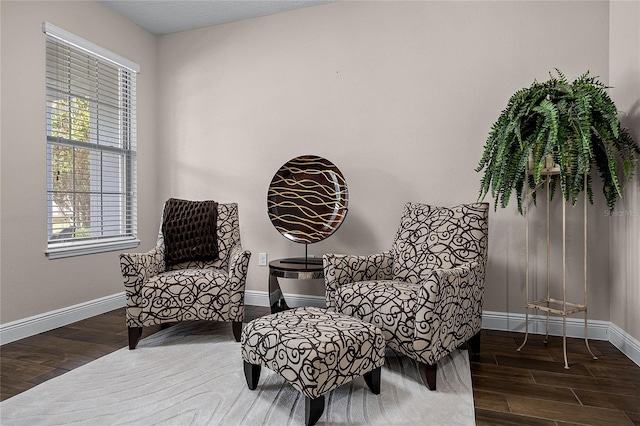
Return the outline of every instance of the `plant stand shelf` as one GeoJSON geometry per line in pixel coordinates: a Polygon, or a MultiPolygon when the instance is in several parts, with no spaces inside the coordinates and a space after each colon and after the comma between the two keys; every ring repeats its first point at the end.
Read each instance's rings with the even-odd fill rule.
{"type": "Polygon", "coordinates": [[[588,310],[586,305],[573,303],[551,298],[552,299],[542,299],[528,302],[526,307],[530,309],[536,309],[541,311],[559,315],[571,315],[588,310]]]}
{"type": "MultiPolygon", "coordinates": [[[[562,294],[561,299],[551,297],[551,279],[550,268],[551,259],[550,204],[550,184],[552,176],[561,174],[558,167],[553,167],[542,170],[543,180],[536,188],[527,190],[527,195],[524,201],[524,212],[526,223],[526,252],[525,285],[526,304],[525,315],[525,335],[523,343],[516,349],[520,352],[527,342],[529,331],[529,310],[546,312],[546,336],[543,342],[547,345],[549,333],[549,320],[550,314],[562,316],[563,331],[562,329],[563,345],[564,368],[569,369],[566,340],[566,316],[584,312],[584,335],[586,347],[593,359],[597,359],[590,348],[588,340],[587,291],[587,206],[588,202],[586,189],[587,175],[584,176],[584,187],[583,236],[584,243],[583,252],[583,266],[584,278],[583,282],[584,298],[582,303],[567,302],[566,243],[566,201],[562,199],[562,294]],[[530,231],[529,208],[530,201],[536,191],[543,185],[545,189],[546,198],[546,297],[530,300],[529,270],[530,262],[530,231]]],[[[528,173],[525,173],[525,182],[528,182],[528,173]]]]}

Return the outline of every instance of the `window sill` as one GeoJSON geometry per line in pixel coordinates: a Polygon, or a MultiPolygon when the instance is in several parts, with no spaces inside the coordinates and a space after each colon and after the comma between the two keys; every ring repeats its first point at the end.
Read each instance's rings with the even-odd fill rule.
{"type": "Polygon", "coordinates": [[[50,260],[62,258],[86,255],[114,251],[126,250],[136,248],[140,244],[140,240],[136,239],[116,239],[112,240],[89,243],[78,243],[76,242],[55,244],[50,245],[45,253],[50,260]]]}

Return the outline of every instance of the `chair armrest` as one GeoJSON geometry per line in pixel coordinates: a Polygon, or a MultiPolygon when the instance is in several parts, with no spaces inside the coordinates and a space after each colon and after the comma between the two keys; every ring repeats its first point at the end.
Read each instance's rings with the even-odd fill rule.
{"type": "Polygon", "coordinates": [[[363,255],[325,254],[323,257],[323,262],[325,285],[326,308],[335,309],[335,293],[340,286],[353,282],[362,281],[392,279],[392,269],[393,259],[390,250],[382,253],[363,255]]]}
{"type": "Polygon", "coordinates": [[[484,264],[480,262],[471,262],[452,269],[435,269],[422,284],[415,307],[414,352],[429,365],[435,364],[438,360],[466,342],[481,329],[482,309],[484,294],[484,264]]]}
{"type": "Polygon", "coordinates": [[[236,244],[231,250],[229,266],[229,271],[228,269],[230,283],[231,299],[232,302],[242,302],[243,305],[246,280],[251,252],[247,250],[243,250],[241,244],[236,244]]]}
{"type": "Polygon", "coordinates": [[[140,306],[139,296],[140,290],[146,281],[151,277],[165,271],[164,250],[164,246],[156,246],[155,248],[145,253],[124,253],[120,254],[120,263],[127,299],[127,306],[140,306]]]}

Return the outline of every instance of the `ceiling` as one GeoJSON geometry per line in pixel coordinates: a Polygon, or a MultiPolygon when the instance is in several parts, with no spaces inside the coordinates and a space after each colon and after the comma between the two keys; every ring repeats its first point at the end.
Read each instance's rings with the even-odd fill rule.
{"type": "Polygon", "coordinates": [[[202,27],[269,15],[281,12],[327,3],[333,0],[98,0],[100,3],[154,34],[161,35],[202,27]]]}

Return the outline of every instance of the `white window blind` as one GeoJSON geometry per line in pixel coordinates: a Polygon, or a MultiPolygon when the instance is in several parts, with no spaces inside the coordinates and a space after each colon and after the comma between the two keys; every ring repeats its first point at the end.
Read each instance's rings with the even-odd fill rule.
{"type": "Polygon", "coordinates": [[[85,40],[45,22],[43,29],[46,34],[46,101],[48,257],[55,258],[137,247],[136,188],[136,79],[137,65],[85,40]]]}

